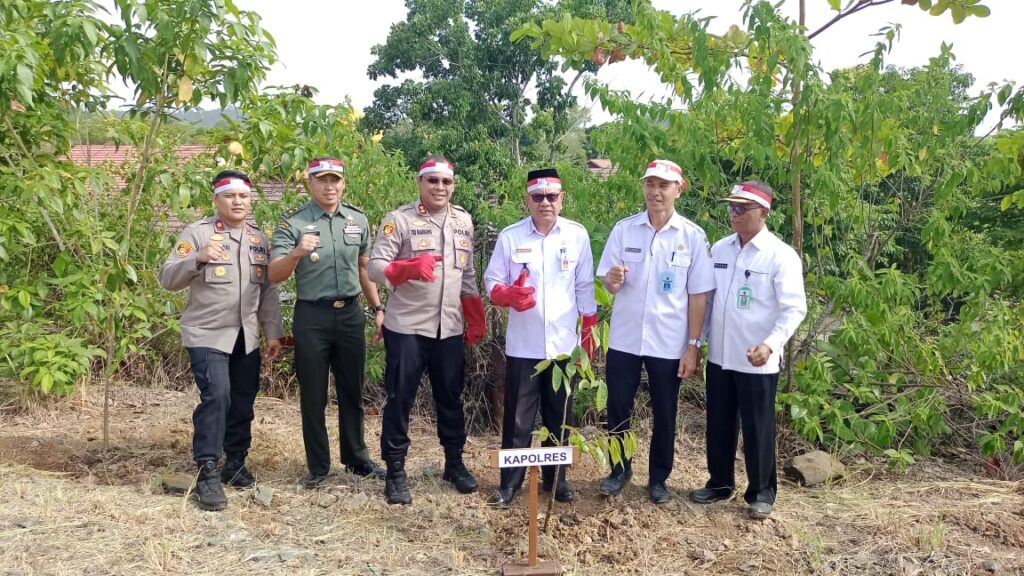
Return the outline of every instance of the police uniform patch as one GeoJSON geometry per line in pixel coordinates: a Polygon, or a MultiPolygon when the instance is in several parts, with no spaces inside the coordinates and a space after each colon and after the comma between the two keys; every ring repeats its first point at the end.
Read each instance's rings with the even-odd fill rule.
{"type": "Polygon", "coordinates": [[[221,232],[225,230],[225,227],[222,221],[218,219],[214,222],[214,226],[217,231],[221,232]]]}
{"type": "Polygon", "coordinates": [[[280,220],[277,226],[277,228],[284,230],[291,228],[286,220],[280,220]]]}
{"type": "Polygon", "coordinates": [[[415,220],[411,222],[411,225],[417,227],[426,227],[428,224],[428,222],[420,219],[421,220],[415,220]]]}
{"type": "Polygon", "coordinates": [[[465,266],[468,260],[468,256],[464,253],[460,253],[458,259],[460,265],[465,266]]]}
{"type": "Polygon", "coordinates": [[[423,239],[418,242],[417,246],[420,248],[426,248],[430,246],[430,242],[426,239],[423,239]]]}
{"type": "Polygon", "coordinates": [[[218,277],[223,277],[226,273],[226,269],[222,266],[217,266],[214,271],[214,275],[218,277]]]}
{"type": "Polygon", "coordinates": [[[394,222],[387,222],[382,225],[381,232],[383,236],[389,236],[395,232],[396,228],[394,222]]]}
{"type": "Polygon", "coordinates": [[[177,244],[175,249],[175,253],[182,258],[186,257],[194,251],[194,245],[190,242],[186,241],[182,241],[177,244]]]}
{"type": "Polygon", "coordinates": [[[465,248],[469,247],[469,241],[465,239],[460,239],[459,244],[460,247],[465,248]]]}
{"type": "Polygon", "coordinates": [[[262,266],[255,268],[255,275],[257,279],[261,279],[262,278],[264,274],[264,270],[262,266]]]}
{"type": "Polygon", "coordinates": [[[249,239],[250,239],[250,243],[254,245],[260,245],[262,241],[260,237],[256,236],[250,236],[249,239]]]}
{"type": "Polygon", "coordinates": [[[417,208],[418,213],[421,215],[424,215],[428,212],[423,204],[419,204],[417,208]]]}

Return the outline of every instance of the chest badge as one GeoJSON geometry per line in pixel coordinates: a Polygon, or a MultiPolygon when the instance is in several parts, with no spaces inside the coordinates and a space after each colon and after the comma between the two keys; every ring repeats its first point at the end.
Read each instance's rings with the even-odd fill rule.
{"type": "Polygon", "coordinates": [[[214,275],[217,277],[224,277],[226,274],[226,269],[222,266],[217,266],[214,271],[214,275]]]}

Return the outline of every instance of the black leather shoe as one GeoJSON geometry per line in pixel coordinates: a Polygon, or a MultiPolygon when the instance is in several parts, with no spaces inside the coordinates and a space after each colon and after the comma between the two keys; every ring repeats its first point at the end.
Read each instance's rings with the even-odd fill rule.
{"type": "Polygon", "coordinates": [[[656,482],[649,485],[649,496],[651,501],[656,504],[663,504],[669,502],[672,498],[672,493],[667,488],[665,482],[656,482]]]}
{"type": "Polygon", "coordinates": [[[222,483],[238,488],[247,488],[252,487],[255,483],[255,478],[251,472],[245,466],[245,456],[228,455],[220,474],[222,483]]]}
{"type": "Polygon", "coordinates": [[[563,479],[559,480],[555,488],[555,500],[559,502],[566,503],[574,501],[575,497],[575,494],[567,480],[563,479]]]}
{"type": "Polygon", "coordinates": [[[509,508],[519,491],[519,487],[500,487],[488,498],[488,504],[502,508],[509,508]]]}
{"type": "Polygon", "coordinates": [[[410,505],[412,502],[411,494],[407,485],[407,478],[404,468],[404,461],[387,462],[387,472],[385,478],[385,498],[388,504],[395,504],[410,505]]]}
{"type": "Polygon", "coordinates": [[[751,518],[763,520],[767,518],[772,514],[773,505],[765,502],[754,502],[749,504],[749,514],[751,518]]]}
{"type": "Polygon", "coordinates": [[[701,488],[690,492],[688,496],[692,502],[700,504],[706,504],[724,500],[730,498],[732,494],[732,490],[721,488],[701,488]]]}
{"type": "Polygon", "coordinates": [[[472,493],[477,491],[477,481],[463,463],[461,459],[453,461],[447,461],[442,475],[442,479],[453,484],[457,491],[464,494],[472,493]]]}
{"type": "Polygon", "coordinates": [[[320,489],[326,482],[327,478],[327,474],[319,474],[309,473],[302,482],[305,489],[320,489]]]}
{"type": "Polygon", "coordinates": [[[566,466],[559,467],[557,476],[559,480],[555,486],[555,472],[549,467],[542,468],[542,480],[541,489],[545,492],[551,492],[553,485],[555,488],[555,500],[562,503],[571,502],[576,498],[574,492],[565,477],[566,473],[566,466]]]}
{"type": "Polygon", "coordinates": [[[195,490],[193,496],[199,509],[210,511],[219,511],[226,508],[227,502],[221,481],[216,462],[211,459],[198,463],[198,471],[195,490]]]}
{"type": "Polygon", "coordinates": [[[345,469],[348,473],[363,477],[381,480],[385,479],[386,473],[384,468],[371,461],[367,461],[356,465],[346,465],[345,469]]]}
{"type": "Polygon", "coordinates": [[[599,488],[599,493],[605,496],[616,496],[620,494],[625,487],[630,482],[632,475],[632,469],[626,469],[618,472],[613,471],[608,477],[601,481],[599,488]]]}

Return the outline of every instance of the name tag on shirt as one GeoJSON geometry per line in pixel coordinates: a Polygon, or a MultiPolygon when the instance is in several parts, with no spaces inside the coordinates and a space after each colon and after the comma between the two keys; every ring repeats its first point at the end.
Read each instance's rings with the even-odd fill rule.
{"type": "Polygon", "coordinates": [[[643,249],[639,248],[634,248],[626,247],[625,250],[626,252],[635,253],[641,253],[643,249]]]}
{"type": "Polygon", "coordinates": [[[345,225],[343,232],[345,234],[361,234],[361,228],[357,225],[345,225]]]}
{"type": "Polygon", "coordinates": [[[728,268],[728,264],[726,263],[714,263],[714,268],[717,269],[726,269],[728,268]]]}

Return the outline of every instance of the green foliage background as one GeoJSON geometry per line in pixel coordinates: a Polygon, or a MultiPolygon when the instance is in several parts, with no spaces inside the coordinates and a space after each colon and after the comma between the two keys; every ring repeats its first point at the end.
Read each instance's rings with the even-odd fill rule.
{"type": "MultiPolygon", "coordinates": [[[[445,3],[409,0],[410,16],[374,51],[373,78],[419,70],[423,81],[383,87],[364,116],[347,104],[315,105],[310,87],[260,87],[276,48],[257,15],[238,10],[230,0],[117,0],[117,23],[104,23],[91,0],[11,0],[0,5],[0,373],[29,394],[66,394],[88,379],[148,382],[161,373],[184,374],[176,322],[183,296],[160,291],[154,278],[173,242],[172,215],[185,222],[210,211],[207,182],[220,165],[245,169],[260,187],[277,180],[286,187],[281,203],[257,202],[253,216],[268,232],[282,211],[305,201],[301,172],[306,159],[326,153],[346,159],[348,200],[365,209],[371,221],[416,196],[411,169],[427,151],[448,154],[460,168],[455,201],[471,210],[484,238],[524,216],[522,186],[527,169],[555,162],[568,191],[564,215],[586,224],[598,256],[614,221],[644,208],[638,178],[650,158],[671,158],[683,166],[692,185],[678,208],[716,239],[730,232],[716,200],[736,181],[754,177],[770,182],[778,194],[769,226],[803,253],[811,313],[792,343],[777,408],[783,421],[811,442],[839,449],[883,455],[900,467],[941,447],[962,447],[982,455],[1024,459],[1024,311],[1021,307],[1024,255],[1019,233],[1024,206],[1024,133],[1012,124],[1024,118],[1024,90],[1009,83],[970,94],[971,79],[947,46],[919,69],[894,69],[884,63],[899,26],[882,27],[864,65],[828,73],[816,67],[808,38],[828,30],[807,31],[768,2],[749,2],[740,21],[721,36],[709,32],[710,19],[661,13],[644,2],[506,2],[497,13],[485,2],[445,3]],[[594,70],[627,59],[643,60],[673,92],[665,101],[644,103],[592,80],[594,70]],[[97,138],[134,148],[135,160],[125,166],[83,166],[68,161],[69,146],[97,138]],[[238,119],[197,135],[169,115],[194,109],[206,99],[238,109],[238,119]],[[587,130],[560,70],[579,82],[617,120],[587,130]],[[135,100],[120,119],[104,112],[112,97],[108,86],[123,81],[135,89],[135,100]],[[584,148],[615,165],[606,180],[597,179],[581,163],[584,148]],[[210,151],[181,164],[173,150],[183,143],[205,143],[210,151]],[[999,107],[1000,123],[985,135],[978,132],[985,114],[999,107]],[[233,140],[242,143],[242,154],[228,151],[233,140]]],[[[989,14],[977,0],[916,1],[916,7],[957,20],[989,14]]],[[[859,2],[829,2],[839,17],[861,10],[859,2]]],[[[289,385],[290,369],[284,361],[271,368],[270,377],[289,385]]],[[[380,349],[372,349],[369,379],[380,379],[380,349]]]]}

